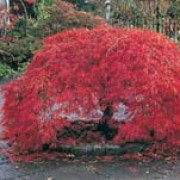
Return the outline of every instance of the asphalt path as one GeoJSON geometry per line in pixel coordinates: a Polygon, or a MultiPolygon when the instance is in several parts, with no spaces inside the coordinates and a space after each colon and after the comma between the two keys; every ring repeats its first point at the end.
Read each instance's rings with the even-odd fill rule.
{"type": "Polygon", "coordinates": [[[44,162],[32,163],[11,163],[5,159],[1,157],[0,166],[0,180],[180,180],[180,163],[169,163],[161,161],[146,163],[134,161],[129,161],[107,162],[100,162],[93,160],[85,161],[81,160],[67,161],[58,160],[44,162]]]}

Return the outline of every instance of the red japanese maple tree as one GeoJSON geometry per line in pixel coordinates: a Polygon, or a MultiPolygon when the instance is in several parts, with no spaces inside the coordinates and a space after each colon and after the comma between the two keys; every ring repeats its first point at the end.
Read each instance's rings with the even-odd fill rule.
{"type": "Polygon", "coordinates": [[[32,4],[36,2],[38,0],[23,0],[26,2],[30,4],[32,4]]]}
{"type": "Polygon", "coordinates": [[[44,48],[35,53],[34,57],[25,74],[5,87],[4,91],[5,95],[5,102],[3,108],[4,113],[3,120],[4,132],[14,149],[27,152],[42,150],[44,144],[49,144],[49,148],[55,148],[60,144],[56,134],[71,123],[68,119],[69,114],[74,113],[81,117],[89,118],[92,110],[101,108],[105,115],[100,120],[100,124],[108,124],[114,112],[118,107],[119,103],[125,104],[131,114],[127,122],[123,125],[118,126],[118,132],[113,141],[114,143],[121,144],[128,142],[142,141],[151,142],[153,149],[165,150],[169,147],[177,152],[180,145],[180,56],[180,52],[177,46],[172,42],[164,37],[164,36],[148,30],[131,29],[129,30],[107,27],[100,27],[93,30],[82,29],[78,30],[64,31],[53,36],[49,37],[44,40],[44,48]]]}

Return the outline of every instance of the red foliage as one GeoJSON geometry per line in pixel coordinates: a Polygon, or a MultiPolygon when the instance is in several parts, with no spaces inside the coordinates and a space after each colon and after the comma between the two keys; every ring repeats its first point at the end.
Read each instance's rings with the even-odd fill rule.
{"type": "Polygon", "coordinates": [[[65,13],[66,11],[68,13],[70,11],[74,11],[75,9],[73,8],[75,8],[73,4],[71,3],[65,2],[60,0],[58,3],[59,5],[59,7],[58,7],[60,11],[61,12],[65,13]]]}
{"type": "MultiPolygon", "coordinates": [[[[58,140],[56,135],[60,132],[62,128],[69,125],[70,121],[63,120],[62,113],[68,115],[73,112],[82,117],[89,117],[91,110],[98,109],[100,100],[116,108],[120,102],[124,103],[132,113],[132,115],[127,123],[119,127],[119,131],[114,140],[118,145],[127,142],[142,141],[150,142],[153,146],[148,152],[168,153],[170,152],[177,153],[180,146],[180,86],[180,52],[177,46],[163,36],[151,31],[134,29],[128,30],[106,27],[100,27],[90,31],[86,29],[67,31],[57,34],[44,40],[45,45],[43,49],[35,53],[34,57],[25,74],[5,87],[5,98],[3,124],[5,133],[8,139],[16,150],[29,152],[42,150],[44,146],[48,144],[50,148],[56,148],[63,139],[58,140]]],[[[91,132],[90,137],[94,138],[91,132]]]]}
{"type": "Polygon", "coordinates": [[[37,0],[25,0],[23,1],[29,4],[32,4],[37,2],[37,0]]]}

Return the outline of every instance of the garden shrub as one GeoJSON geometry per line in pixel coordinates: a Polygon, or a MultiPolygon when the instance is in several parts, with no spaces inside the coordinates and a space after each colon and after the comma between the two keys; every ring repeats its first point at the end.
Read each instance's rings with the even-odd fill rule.
{"type": "Polygon", "coordinates": [[[15,71],[10,67],[6,64],[2,63],[0,63],[0,81],[3,77],[7,76],[11,76],[15,74],[15,71]]]}
{"type": "MultiPolygon", "coordinates": [[[[65,31],[44,39],[44,48],[35,53],[32,63],[28,67],[24,75],[16,80],[7,85],[4,89],[5,101],[3,108],[3,121],[4,133],[8,141],[15,152],[22,153],[29,153],[46,149],[56,149],[60,146],[68,144],[77,144],[76,139],[71,138],[67,139],[58,135],[72,127],[72,122],[71,115],[76,114],[79,119],[91,119],[93,110],[100,110],[104,114],[98,119],[99,131],[88,131],[87,136],[88,142],[96,137],[100,144],[101,137],[105,138],[107,143],[123,144],[131,142],[145,142],[150,144],[148,152],[153,153],[166,154],[170,153],[178,155],[180,145],[180,92],[180,52],[177,46],[163,36],[154,32],[146,30],[132,29],[128,30],[108,27],[97,27],[93,30],[84,29],[65,31]],[[127,112],[130,112],[123,123],[114,121],[112,116],[119,106],[120,102],[128,107],[127,112]],[[108,139],[107,132],[115,126],[118,130],[117,134],[108,139]],[[104,134],[101,133],[105,130],[104,134]]],[[[82,128],[73,124],[74,130],[81,133],[83,132],[82,128]]]]}
{"type": "Polygon", "coordinates": [[[98,16],[95,16],[89,13],[81,11],[76,11],[74,8],[73,4],[62,1],[59,1],[58,4],[53,5],[50,7],[46,7],[45,10],[49,15],[47,18],[43,19],[39,19],[37,27],[33,29],[35,30],[32,32],[36,35],[35,36],[43,38],[44,37],[55,34],[56,33],[66,29],[70,29],[86,27],[86,28],[91,29],[97,26],[106,24],[105,23],[105,20],[102,18],[98,16]]]}
{"type": "Polygon", "coordinates": [[[41,43],[41,39],[48,36],[52,35],[65,29],[69,29],[85,27],[91,29],[99,25],[105,24],[104,20],[101,18],[84,12],[76,11],[74,8],[73,4],[68,3],[61,1],[57,2],[59,3],[55,3],[51,6],[44,7],[44,11],[46,12],[47,17],[41,18],[40,19],[39,15],[37,20],[29,19],[24,19],[24,17],[15,18],[13,14],[14,23],[13,27],[8,29],[6,39],[2,39],[0,43],[0,47],[4,53],[0,53],[0,57],[4,63],[6,63],[10,66],[15,70],[21,68],[21,64],[28,62],[31,60],[34,51],[41,48],[42,44],[41,43]]]}
{"type": "Polygon", "coordinates": [[[0,42],[0,49],[1,47],[0,53],[0,57],[1,61],[11,67],[13,70],[18,71],[18,69],[24,64],[22,63],[26,63],[32,58],[33,54],[33,51],[40,47],[40,43],[39,45],[33,38],[31,38],[27,37],[29,38],[18,39],[18,38],[8,41],[4,41],[0,42]]]}
{"type": "Polygon", "coordinates": [[[99,12],[100,7],[103,8],[104,8],[104,5],[102,5],[106,2],[93,0],[89,1],[73,0],[66,0],[64,1],[69,2],[73,4],[74,4],[76,9],[79,10],[94,13],[92,14],[97,14],[98,10],[99,12]]]}

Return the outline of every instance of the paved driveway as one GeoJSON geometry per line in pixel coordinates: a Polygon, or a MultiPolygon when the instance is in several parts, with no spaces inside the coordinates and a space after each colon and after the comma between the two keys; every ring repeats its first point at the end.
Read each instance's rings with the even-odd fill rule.
{"type": "Polygon", "coordinates": [[[133,161],[106,162],[89,161],[87,162],[80,160],[65,162],[61,160],[52,161],[35,163],[19,163],[11,164],[6,160],[1,158],[0,165],[0,180],[180,180],[180,163],[172,164],[174,163],[167,163],[160,161],[148,163],[137,162],[133,161]]]}

